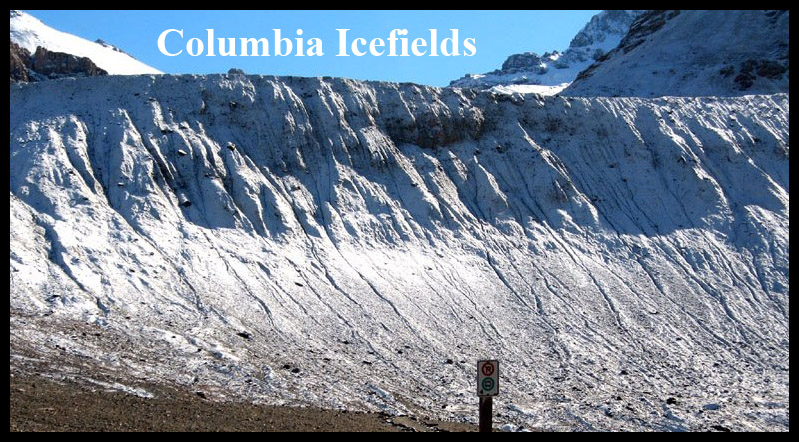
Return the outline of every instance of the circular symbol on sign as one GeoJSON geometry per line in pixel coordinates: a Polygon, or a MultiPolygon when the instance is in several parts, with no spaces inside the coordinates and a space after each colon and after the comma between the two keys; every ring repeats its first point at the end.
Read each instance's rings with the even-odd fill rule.
{"type": "Polygon", "coordinates": [[[491,378],[484,378],[482,381],[482,386],[483,390],[488,391],[489,391],[493,390],[494,386],[494,380],[491,378]]]}
{"type": "Polygon", "coordinates": [[[491,376],[494,372],[495,369],[493,364],[489,362],[483,364],[481,370],[484,376],[491,376]]]}

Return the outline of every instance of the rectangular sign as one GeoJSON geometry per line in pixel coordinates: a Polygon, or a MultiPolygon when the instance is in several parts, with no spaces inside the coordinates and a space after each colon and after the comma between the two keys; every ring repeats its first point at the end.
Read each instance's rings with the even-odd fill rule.
{"type": "Polygon", "coordinates": [[[480,360],[477,364],[477,391],[479,396],[496,396],[499,391],[499,364],[498,360],[480,360]]]}

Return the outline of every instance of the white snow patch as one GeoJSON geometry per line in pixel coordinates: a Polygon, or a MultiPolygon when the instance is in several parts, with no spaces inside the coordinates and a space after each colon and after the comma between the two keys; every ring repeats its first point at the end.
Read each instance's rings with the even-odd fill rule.
{"type": "Polygon", "coordinates": [[[10,21],[10,39],[33,54],[38,46],[44,47],[50,51],[68,53],[76,56],[89,58],[99,67],[113,75],[160,74],[162,72],[139,61],[127,54],[114,49],[110,46],[90,41],[74,35],[51,28],[36,18],[24,12],[18,11],[12,11],[10,21]]]}

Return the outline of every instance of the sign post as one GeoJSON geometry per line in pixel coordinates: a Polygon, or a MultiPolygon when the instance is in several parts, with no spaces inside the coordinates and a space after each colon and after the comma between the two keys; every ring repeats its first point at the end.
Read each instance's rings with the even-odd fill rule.
{"type": "Polygon", "coordinates": [[[480,400],[479,405],[479,432],[492,432],[492,414],[493,396],[497,395],[499,391],[499,364],[498,360],[479,360],[477,364],[477,392],[480,400]]]}

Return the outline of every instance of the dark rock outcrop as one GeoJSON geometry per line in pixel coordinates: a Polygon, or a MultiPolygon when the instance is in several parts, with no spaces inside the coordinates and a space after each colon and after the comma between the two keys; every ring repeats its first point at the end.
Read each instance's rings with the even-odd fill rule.
{"type": "Polygon", "coordinates": [[[32,55],[24,48],[11,41],[10,46],[10,82],[28,82],[67,77],[78,77],[107,75],[107,72],[96,65],[88,57],[81,57],[61,52],[50,51],[42,47],[37,47],[36,52],[32,55]]]}
{"type": "Polygon", "coordinates": [[[32,63],[31,68],[35,71],[50,78],[73,77],[107,75],[107,72],[97,66],[88,57],[80,57],[65,53],[59,52],[53,52],[41,47],[38,47],[32,58],[32,63]]]}
{"type": "Polygon", "coordinates": [[[104,41],[104,40],[97,38],[94,42],[100,45],[111,49],[117,52],[127,54],[126,52],[119,48],[111,44],[104,41]]]}
{"type": "Polygon", "coordinates": [[[30,54],[28,51],[11,41],[10,44],[10,83],[19,82],[28,82],[29,78],[27,72],[30,65],[30,54]]]}
{"type": "Polygon", "coordinates": [[[540,66],[542,59],[538,54],[533,52],[528,52],[520,54],[514,54],[508,57],[502,66],[502,71],[508,71],[513,69],[534,68],[540,66]]]}

